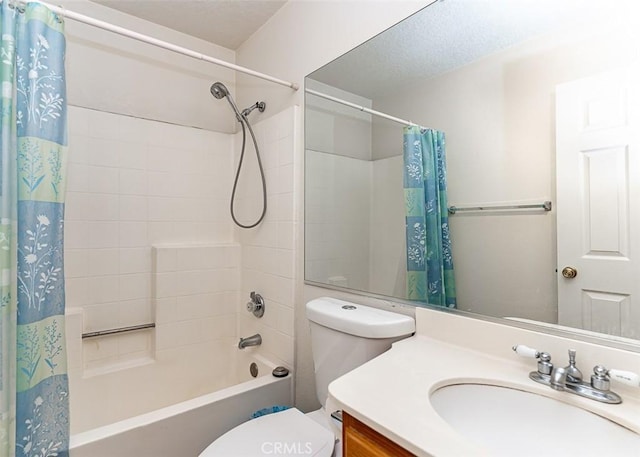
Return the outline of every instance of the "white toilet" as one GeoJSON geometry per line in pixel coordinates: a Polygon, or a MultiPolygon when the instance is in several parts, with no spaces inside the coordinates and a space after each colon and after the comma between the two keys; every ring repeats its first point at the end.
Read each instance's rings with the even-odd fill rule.
{"type": "Polygon", "coordinates": [[[305,414],[294,408],[253,419],[230,430],[211,444],[201,453],[199,457],[257,457],[271,455],[327,457],[341,457],[341,447],[336,444],[336,436],[330,425],[331,420],[340,428],[340,423],[330,418],[324,410],[330,382],[389,349],[393,342],[411,335],[415,330],[415,322],[411,317],[327,297],[309,301],[306,306],[307,316],[310,323],[317,396],[322,405],[321,409],[305,414]]]}

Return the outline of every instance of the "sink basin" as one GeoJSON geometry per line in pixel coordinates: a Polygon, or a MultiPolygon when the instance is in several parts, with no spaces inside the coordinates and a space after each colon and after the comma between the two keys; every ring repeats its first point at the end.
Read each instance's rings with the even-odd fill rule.
{"type": "Polygon", "coordinates": [[[494,456],[592,456],[637,455],[640,445],[640,435],[607,419],[587,411],[544,396],[508,388],[476,384],[457,384],[441,388],[432,394],[430,400],[436,412],[459,434],[487,449],[494,456]]]}

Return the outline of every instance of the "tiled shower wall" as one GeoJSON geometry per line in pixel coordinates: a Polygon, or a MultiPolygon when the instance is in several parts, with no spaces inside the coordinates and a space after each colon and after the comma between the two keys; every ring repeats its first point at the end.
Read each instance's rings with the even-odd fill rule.
{"type": "MultiPolygon", "coordinates": [[[[294,154],[299,122],[299,110],[295,105],[255,125],[255,132],[259,141],[267,185],[267,211],[264,221],[254,229],[235,229],[242,247],[241,276],[241,293],[238,314],[239,336],[245,337],[259,332],[263,337],[262,347],[246,349],[258,352],[274,361],[292,368],[294,360],[294,298],[296,274],[295,263],[296,234],[300,218],[294,204],[294,195],[302,191],[302,183],[295,178],[301,176],[302,161],[294,154]],[[258,319],[246,311],[245,306],[251,291],[256,291],[265,297],[266,309],[264,316],[258,319]]],[[[261,184],[258,177],[257,163],[252,148],[248,148],[238,189],[237,214],[242,222],[254,222],[262,207],[261,184]]],[[[239,161],[240,134],[236,134],[235,161],[239,161]]]]}
{"type": "MultiPolygon", "coordinates": [[[[67,306],[71,311],[82,309],[83,332],[127,326],[154,321],[154,313],[151,301],[151,245],[159,243],[224,243],[232,241],[233,234],[227,211],[232,161],[233,135],[224,134],[75,107],[69,107],[69,132],[70,156],[65,227],[65,245],[67,306]]],[[[90,369],[147,356],[153,344],[150,332],[138,332],[93,343],[85,342],[84,348],[70,347],[70,363],[72,367],[90,369]]]]}
{"type": "MultiPolygon", "coordinates": [[[[68,362],[72,394],[72,433],[83,431],[227,386],[233,377],[237,337],[260,332],[263,337],[262,347],[246,349],[293,368],[294,238],[298,221],[292,201],[301,184],[294,182],[295,170],[301,165],[294,157],[296,108],[291,108],[254,125],[263,156],[268,186],[268,213],[262,225],[250,230],[233,229],[228,206],[240,137],[80,108],[69,107],[70,158],[65,227],[68,362]],[[81,333],[132,325],[156,321],[156,329],[82,340],[81,333]],[[252,289],[264,295],[268,306],[263,319],[258,319],[246,312],[244,304],[252,289]]],[[[253,218],[257,190],[254,150],[249,145],[245,170],[239,186],[237,206],[239,217],[253,218]]]]}

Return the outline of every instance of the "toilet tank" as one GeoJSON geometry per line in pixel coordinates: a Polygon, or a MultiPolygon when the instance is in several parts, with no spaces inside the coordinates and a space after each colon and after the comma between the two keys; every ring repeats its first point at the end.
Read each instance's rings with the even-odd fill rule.
{"type": "Polygon", "coordinates": [[[309,301],[306,306],[307,317],[310,323],[312,351],[313,355],[317,397],[324,407],[328,393],[328,386],[332,381],[388,350],[393,342],[410,336],[415,330],[415,322],[412,317],[332,298],[325,297],[309,301]]]}

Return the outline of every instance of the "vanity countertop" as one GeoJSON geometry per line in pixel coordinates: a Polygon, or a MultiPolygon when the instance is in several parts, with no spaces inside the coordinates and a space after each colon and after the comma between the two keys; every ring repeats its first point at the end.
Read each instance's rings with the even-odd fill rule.
{"type": "MultiPolygon", "coordinates": [[[[608,418],[640,434],[640,389],[635,389],[612,382],[612,390],[623,395],[623,404],[610,405],[579,397],[566,392],[559,392],[530,380],[528,374],[536,368],[536,360],[520,357],[511,351],[512,344],[530,344],[531,336],[524,330],[508,328],[504,332],[506,350],[495,353],[487,350],[486,344],[469,347],[424,334],[425,328],[419,321],[427,315],[418,313],[418,333],[411,338],[395,343],[390,350],[331,383],[329,389],[328,410],[342,409],[383,435],[419,456],[472,456],[490,455],[487,451],[468,441],[449,426],[436,412],[431,405],[429,395],[440,387],[452,384],[467,383],[486,384],[513,388],[539,394],[574,405],[608,418]],[[521,340],[511,340],[516,334],[521,340]]],[[[588,343],[578,342],[572,345],[577,347],[580,361],[580,350],[586,351],[588,343]]],[[[638,360],[632,353],[630,358],[622,359],[635,365],[638,360]]],[[[484,322],[480,331],[488,331],[487,326],[500,325],[484,322]]],[[[502,330],[494,328],[491,338],[495,339],[502,330]]],[[[616,368],[637,369],[636,365],[616,368]]],[[[559,338],[544,334],[543,338],[559,338]]],[[[550,347],[559,342],[548,341],[550,347]]],[[[535,446],[536,437],[532,437],[532,446],[535,446]]]]}

